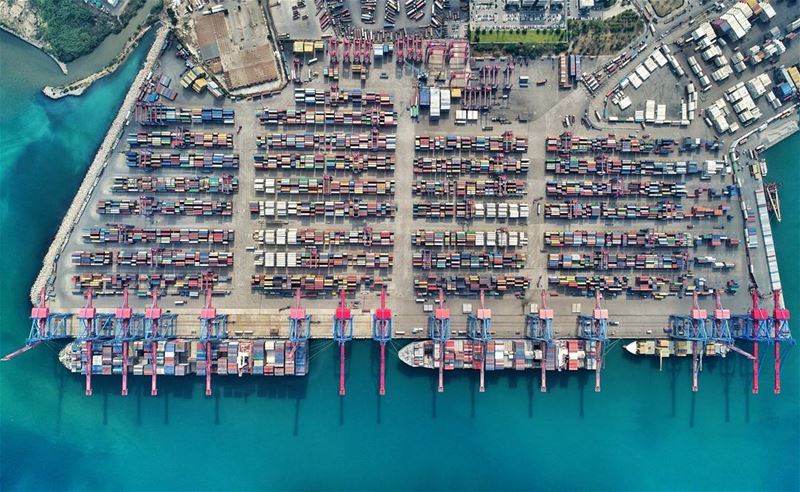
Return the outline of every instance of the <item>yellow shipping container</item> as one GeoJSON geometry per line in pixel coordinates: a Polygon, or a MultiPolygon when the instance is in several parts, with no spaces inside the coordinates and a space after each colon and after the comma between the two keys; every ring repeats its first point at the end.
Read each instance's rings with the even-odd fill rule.
{"type": "Polygon", "coordinates": [[[800,70],[795,66],[791,66],[787,71],[790,76],[790,77],[795,84],[796,86],[800,87],[800,70]]]}
{"type": "Polygon", "coordinates": [[[301,41],[294,41],[293,44],[293,53],[296,54],[302,54],[303,52],[303,42],[301,41]]]}
{"type": "Polygon", "coordinates": [[[461,90],[460,88],[451,88],[451,99],[460,99],[462,95],[461,90]]]}
{"type": "Polygon", "coordinates": [[[316,51],[320,51],[324,50],[324,45],[323,41],[319,40],[315,40],[317,41],[314,41],[314,50],[316,51]]]}
{"type": "Polygon", "coordinates": [[[313,41],[305,41],[304,44],[304,53],[311,54],[313,54],[314,50],[314,45],[313,41]]]}

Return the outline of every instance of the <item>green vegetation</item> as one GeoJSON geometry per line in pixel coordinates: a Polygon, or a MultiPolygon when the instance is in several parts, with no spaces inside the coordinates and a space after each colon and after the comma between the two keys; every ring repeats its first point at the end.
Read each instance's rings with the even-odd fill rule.
{"type": "Polygon", "coordinates": [[[576,53],[592,55],[611,54],[623,48],[637,38],[644,31],[644,22],[637,13],[631,10],[627,10],[609,19],[568,20],[568,29],[572,40],[571,51],[576,53]]]}
{"type": "Polygon", "coordinates": [[[540,56],[544,54],[558,52],[566,48],[566,32],[562,30],[532,29],[523,29],[500,30],[496,29],[481,29],[469,32],[468,36],[476,52],[500,52],[515,56],[524,56],[532,58],[540,56]]]}
{"type": "Polygon", "coordinates": [[[470,33],[472,42],[483,44],[503,44],[516,43],[541,45],[546,44],[558,44],[564,41],[564,31],[560,30],[532,29],[515,29],[511,30],[480,30],[470,33]]]}
{"type": "Polygon", "coordinates": [[[117,19],[91,7],[80,0],[32,0],[31,5],[37,12],[44,24],[41,35],[42,40],[51,47],[54,55],[61,61],[69,62],[92,51],[111,33],[119,33],[145,4],[146,0],[131,0],[117,19]]]}

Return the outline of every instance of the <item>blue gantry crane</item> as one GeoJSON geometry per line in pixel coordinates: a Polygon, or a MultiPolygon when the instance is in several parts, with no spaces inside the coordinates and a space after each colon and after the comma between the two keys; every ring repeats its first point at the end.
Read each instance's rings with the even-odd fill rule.
{"type": "Polygon", "coordinates": [[[780,394],[781,390],[781,379],[780,375],[781,369],[781,344],[795,345],[795,341],[792,336],[789,325],[790,314],[789,310],[784,307],[780,288],[773,291],[773,300],[774,306],[773,315],[769,321],[769,332],[772,336],[775,344],[774,350],[775,370],[774,394],[780,394]]]}
{"type": "Polygon", "coordinates": [[[381,396],[385,395],[385,350],[386,344],[392,339],[393,333],[392,313],[390,309],[386,307],[386,289],[382,288],[380,296],[381,302],[381,307],[373,314],[373,339],[380,344],[380,369],[379,392],[381,396]]]}
{"type": "Polygon", "coordinates": [[[450,338],[451,334],[450,319],[450,310],[444,307],[444,296],[443,291],[440,287],[439,292],[439,305],[428,318],[428,329],[429,337],[439,346],[440,350],[439,355],[440,355],[438,392],[443,392],[443,375],[445,360],[445,353],[446,343],[450,338]]]}
{"type": "Polygon", "coordinates": [[[547,392],[546,376],[547,366],[547,351],[554,338],[554,332],[552,324],[554,317],[554,310],[547,307],[546,296],[547,298],[547,291],[543,289],[541,292],[541,303],[536,313],[529,313],[527,316],[527,337],[535,341],[541,342],[542,355],[541,364],[541,377],[540,392],[547,392]]]}
{"type": "Polygon", "coordinates": [[[692,370],[693,378],[692,391],[698,391],[698,374],[701,362],[700,355],[709,339],[708,326],[707,328],[708,315],[706,310],[699,307],[697,290],[693,295],[693,305],[689,316],[681,315],[674,315],[670,316],[670,334],[673,339],[684,340],[692,342],[693,372],[692,370]]]}
{"type": "Polygon", "coordinates": [[[346,305],[345,290],[343,287],[340,291],[340,303],[334,314],[333,327],[333,340],[338,343],[340,348],[340,367],[339,396],[345,396],[345,362],[346,352],[345,348],[346,342],[352,340],[353,336],[353,320],[351,311],[346,305]]]}
{"type": "Polygon", "coordinates": [[[595,289],[595,305],[591,316],[578,315],[579,331],[579,337],[590,342],[594,342],[595,348],[595,392],[601,391],[601,382],[600,373],[602,365],[604,343],[608,342],[608,310],[602,307],[602,295],[599,289],[595,289]]]}
{"type": "Polygon", "coordinates": [[[479,294],[480,306],[476,313],[469,313],[467,321],[467,326],[468,336],[475,342],[480,343],[481,349],[480,372],[480,381],[479,392],[485,392],[485,371],[487,343],[491,339],[492,317],[491,309],[485,308],[485,296],[484,289],[481,289],[479,294]]]}
{"type": "Polygon", "coordinates": [[[97,341],[110,340],[114,338],[114,315],[110,313],[98,313],[96,308],[93,305],[93,289],[89,287],[86,297],[87,301],[85,306],[80,308],[78,316],[80,327],[79,335],[74,342],[78,344],[84,343],[83,358],[83,366],[86,378],[85,393],[88,397],[92,395],[92,385],[91,381],[93,365],[93,342],[97,341]]]}
{"type": "Polygon", "coordinates": [[[157,396],[157,342],[175,337],[175,324],[177,315],[169,313],[164,313],[162,309],[158,305],[158,289],[154,287],[152,291],[152,305],[145,309],[143,328],[143,338],[146,347],[150,348],[151,384],[151,396],[157,396]]]}
{"type": "Polygon", "coordinates": [[[23,347],[3,357],[2,360],[7,361],[43,343],[58,340],[63,340],[71,338],[69,331],[72,314],[66,313],[51,313],[47,305],[47,299],[45,288],[40,289],[38,304],[32,308],[30,317],[32,321],[30,333],[23,347]]]}
{"type": "Polygon", "coordinates": [[[205,392],[206,396],[212,396],[211,373],[212,375],[212,342],[221,340],[227,338],[227,315],[218,314],[212,303],[212,288],[209,283],[206,288],[206,305],[201,309],[200,316],[200,335],[199,342],[205,346],[205,392]]]}
{"type": "Polygon", "coordinates": [[[753,371],[752,394],[758,394],[759,390],[759,343],[764,342],[768,343],[772,341],[770,336],[769,321],[769,314],[767,310],[760,307],[759,300],[760,296],[757,289],[753,289],[752,294],[752,306],[749,314],[745,315],[732,315],[732,333],[734,339],[748,341],[752,342],[753,371]]]}
{"type": "Polygon", "coordinates": [[[128,388],[127,384],[129,343],[133,341],[144,339],[144,315],[138,313],[134,313],[128,302],[128,286],[123,288],[123,303],[121,307],[116,308],[114,316],[114,341],[122,343],[122,381],[121,396],[128,396],[128,388]]]}

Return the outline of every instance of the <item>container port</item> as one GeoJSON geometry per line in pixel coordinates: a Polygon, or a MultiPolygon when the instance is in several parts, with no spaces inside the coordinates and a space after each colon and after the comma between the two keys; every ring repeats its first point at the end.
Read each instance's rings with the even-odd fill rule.
{"type": "MultiPolygon", "coordinates": [[[[756,177],[742,174],[726,141],[699,117],[684,125],[650,124],[621,126],[588,114],[600,100],[572,90],[582,84],[590,89],[605,61],[570,55],[528,63],[471,57],[468,44],[419,34],[377,39],[362,32],[338,33],[321,41],[282,41],[280,62],[291,87],[234,97],[213,94],[210,71],[202,77],[171,49],[160,55],[158,84],[193,78],[188,85],[150,95],[127,108],[123,130],[109,137],[112,152],[76,199],[78,213],[69,215],[33,293],[32,330],[22,351],[42,343],[62,340],[61,363],[80,375],[146,376],[157,394],[157,376],[203,376],[211,393],[211,375],[303,376],[308,374],[310,340],[331,339],[339,352],[339,393],[345,395],[347,344],[354,339],[373,339],[382,351],[394,339],[412,340],[399,354],[408,365],[438,371],[442,391],[444,370],[540,370],[544,390],[548,371],[594,371],[598,392],[604,353],[629,338],[631,354],[693,358],[692,388],[696,388],[701,358],[754,352],[759,343],[791,343],[769,225],[768,198],[756,177]],[[759,304],[773,303],[771,314],[759,304]]],[[[348,17],[324,8],[320,23],[348,17]]],[[[375,15],[367,1],[356,16],[375,15]]],[[[386,392],[385,370],[380,371],[380,395],[386,392]]],[[[429,11],[412,2],[412,15],[429,11]]],[[[602,82],[617,77],[616,68],[602,82]]]]}

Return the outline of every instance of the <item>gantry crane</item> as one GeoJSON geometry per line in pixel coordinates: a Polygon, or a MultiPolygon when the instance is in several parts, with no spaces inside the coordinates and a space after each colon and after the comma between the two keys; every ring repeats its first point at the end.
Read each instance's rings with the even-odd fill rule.
{"type": "Polygon", "coordinates": [[[784,343],[792,345],[796,342],[792,337],[789,325],[790,314],[789,310],[784,307],[780,288],[773,291],[773,300],[774,306],[773,317],[769,319],[770,325],[769,332],[773,338],[775,345],[774,349],[775,371],[774,394],[780,394],[781,390],[780,374],[781,368],[781,353],[780,344],[784,343]]]}
{"type": "Polygon", "coordinates": [[[338,343],[340,348],[340,367],[339,396],[345,396],[345,360],[346,356],[345,343],[353,339],[353,320],[351,310],[346,306],[345,295],[345,290],[343,287],[340,291],[340,303],[334,314],[333,327],[333,340],[338,343]]]}
{"type": "Polygon", "coordinates": [[[51,313],[47,305],[47,298],[45,288],[41,288],[40,292],[38,304],[31,309],[31,329],[23,347],[3,357],[2,360],[7,361],[45,342],[57,340],[64,340],[72,337],[69,333],[71,314],[67,313],[51,313]]]}
{"type": "Polygon", "coordinates": [[[603,344],[608,341],[608,310],[602,307],[602,295],[599,289],[595,289],[595,305],[591,316],[579,316],[578,321],[580,329],[579,333],[579,337],[585,340],[595,342],[595,377],[595,392],[601,391],[601,381],[600,372],[602,367],[603,351],[603,344]]]}
{"type": "Polygon", "coordinates": [[[689,316],[681,315],[674,315],[670,316],[670,333],[672,338],[680,340],[692,341],[693,375],[692,391],[696,392],[698,389],[698,376],[700,361],[700,355],[709,339],[709,336],[706,323],[708,319],[707,311],[699,307],[697,290],[693,295],[693,306],[689,316]]]}
{"type": "Polygon", "coordinates": [[[86,378],[85,393],[88,397],[92,395],[92,385],[91,381],[93,364],[93,342],[113,339],[113,323],[114,315],[110,313],[98,313],[96,308],[93,305],[93,288],[88,288],[86,299],[86,305],[79,309],[78,317],[80,325],[80,332],[75,342],[78,344],[85,343],[84,358],[83,364],[86,378]]]}
{"type": "Polygon", "coordinates": [[[206,396],[212,396],[211,376],[212,372],[212,342],[227,338],[227,315],[217,314],[216,308],[212,306],[212,288],[210,284],[206,288],[206,303],[200,312],[200,335],[199,342],[205,346],[205,376],[206,380],[205,391],[206,396]]]}
{"type": "Polygon", "coordinates": [[[752,296],[752,306],[749,314],[745,315],[732,315],[733,338],[752,342],[753,370],[753,375],[752,390],[753,394],[758,394],[759,390],[759,342],[765,342],[769,343],[771,341],[769,325],[769,314],[767,310],[760,307],[759,299],[760,295],[757,289],[753,289],[752,296]]]}
{"type": "Polygon", "coordinates": [[[175,337],[175,323],[177,316],[174,314],[164,313],[158,305],[158,289],[154,287],[152,291],[152,305],[145,309],[144,321],[143,338],[145,346],[149,346],[150,350],[151,378],[151,396],[157,396],[157,342],[175,337]]]}
{"type": "Polygon", "coordinates": [[[721,300],[721,290],[717,289],[715,294],[716,302],[714,313],[710,320],[710,325],[709,340],[721,344],[738,353],[752,360],[753,356],[740,348],[735,346],[734,342],[732,316],[729,309],[723,308],[721,300]]]}
{"type": "Polygon", "coordinates": [[[554,310],[547,307],[546,299],[547,295],[547,291],[543,289],[541,292],[541,305],[536,313],[529,313],[527,317],[527,334],[528,338],[541,343],[542,355],[540,392],[547,392],[546,376],[547,367],[547,351],[553,340],[554,334],[552,323],[554,318],[554,310]]]}
{"type": "Polygon", "coordinates": [[[128,286],[123,289],[123,305],[115,310],[114,318],[115,322],[114,339],[122,342],[122,381],[121,396],[128,396],[127,375],[128,377],[128,364],[129,342],[143,339],[144,333],[144,329],[143,324],[144,316],[133,312],[128,303],[128,286]]]}
{"type": "Polygon", "coordinates": [[[468,335],[472,340],[481,344],[481,349],[482,357],[480,363],[480,381],[479,392],[485,392],[485,370],[487,343],[491,338],[492,316],[491,309],[485,308],[485,300],[484,289],[480,289],[480,307],[476,314],[469,313],[467,323],[468,335]]]}
{"type": "Polygon", "coordinates": [[[301,305],[301,292],[298,287],[295,294],[295,304],[290,310],[289,320],[290,324],[289,329],[289,339],[292,347],[291,352],[293,355],[296,350],[298,345],[307,341],[310,337],[311,319],[311,315],[307,314],[305,310],[301,305]]]}
{"type": "Polygon", "coordinates": [[[444,296],[443,291],[440,287],[439,292],[439,305],[429,317],[428,326],[429,337],[440,346],[440,358],[439,371],[438,392],[443,392],[443,375],[445,360],[445,353],[446,343],[449,339],[451,335],[450,318],[450,310],[444,307],[444,296]]]}
{"type": "Polygon", "coordinates": [[[373,316],[373,339],[380,344],[380,371],[379,394],[385,396],[385,351],[386,343],[392,339],[393,330],[392,317],[392,311],[386,307],[386,288],[381,289],[381,305],[380,309],[376,310],[373,316]]]}

